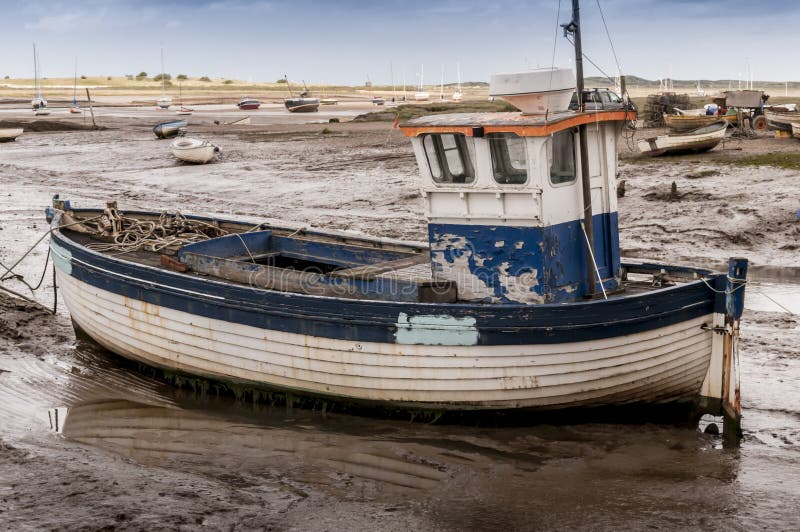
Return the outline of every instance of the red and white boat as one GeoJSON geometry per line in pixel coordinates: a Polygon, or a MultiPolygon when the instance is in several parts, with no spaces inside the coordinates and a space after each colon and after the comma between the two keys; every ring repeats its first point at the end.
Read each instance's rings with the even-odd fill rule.
{"type": "Polygon", "coordinates": [[[245,96],[244,96],[237,105],[238,108],[242,110],[255,110],[259,108],[261,104],[259,100],[245,96]]]}

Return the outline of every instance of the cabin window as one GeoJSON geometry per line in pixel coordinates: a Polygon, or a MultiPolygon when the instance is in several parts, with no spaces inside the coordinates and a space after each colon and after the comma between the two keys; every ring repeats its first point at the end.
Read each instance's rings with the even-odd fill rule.
{"type": "Polygon", "coordinates": [[[474,182],[474,174],[471,163],[470,153],[465,136],[461,134],[428,134],[423,139],[423,146],[433,179],[436,183],[445,184],[465,184],[474,182]]]}
{"type": "Polygon", "coordinates": [[[575,163],[575,145],[573,132],[571,130],[554,133],[549,143],[550,149],[550,182],[555,185],[573,182],[576,178],[575,163]]]}
{"type": "Polygon", "coordinates": [[[493,176],[496,182],[502,184],[513,184],[517,185],[526,183],[528,178],[528,169],[526,152],[525,139],[513,133],[493,133],[487,135],[491,153],[493,176]]]}

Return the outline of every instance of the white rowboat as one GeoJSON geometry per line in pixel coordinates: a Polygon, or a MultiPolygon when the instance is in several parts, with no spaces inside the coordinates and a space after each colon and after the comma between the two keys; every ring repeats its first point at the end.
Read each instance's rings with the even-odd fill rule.
{"type": "Polygon", "coordinates": [[[721,120],[710,125],[686,133],[673,135],[665,135],[639,140],[638,147],[641,153],[651,156],[656,156],[668,154],[698,153],[710,150],[719,144],[725,135],[727,127],[727,121],[721,120]]]}
{"type": "Polygon", "coordinates": [[[0,129],[0,142],[8,142],[13,141],[19,136],[23,134],[23,128],[7,128],[5,129],[0,129]]]}
{"type": "Polygon", "coordinates": [[[171,145],[171,149],[174,156],[178,159],[187,162],[197,164],[204,164],[213,160],[220,149],[206,140],[188,137],[183,137],[175,140],[171,145]]]}

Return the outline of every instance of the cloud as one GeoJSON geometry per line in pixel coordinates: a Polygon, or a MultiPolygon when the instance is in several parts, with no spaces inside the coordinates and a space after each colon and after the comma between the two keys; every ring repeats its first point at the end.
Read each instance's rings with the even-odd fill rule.
{"type": "Polygon", "coordinates": [[[48,31],[63,32],[78,28],[81,24],[83,17],[78,13],[70,12],[56,15],[50,15],[42,17],[37,21],[33,23],[26,23],[24,27],[28,30],[41,31],[48,31]]]}

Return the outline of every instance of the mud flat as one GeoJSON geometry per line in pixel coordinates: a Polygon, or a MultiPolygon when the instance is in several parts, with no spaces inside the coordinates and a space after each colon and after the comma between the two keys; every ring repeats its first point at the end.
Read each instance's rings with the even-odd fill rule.
{"type": "MultiPolygon", "coordinates": [[[[578,529],[658,528],[795,529],[800,526],[795,504],[800,498],[800,292],[794,284],[755,283],[749,286],[741,349],[744,440],[738,449],[722,448],[722,440],[682,425],[605,422],[509,427],[433,426],[238,403],[214,394],[188,395],[157,381],[89,343],[76,340],[63,305],[56,314],[0,295],[0,526],[9,529],[103,529],[428,530],[573,528],[578,529]]],[[[209,139],[223,149],[219,163],[200,167],[178,164],[169,153],[169,142],[154,139],[151,116],[102,116],[103,131],[41,129],[0,147],[0,262],[10,264],[46,231],[42,210],[55,192],[81,206],[92,206],[114,197],[122,209],[165,210],[292,223],[414,240],[425,240],[415,162],[407,141],[388,123],[303,124],[304,118],[284,117],[253,126],[224,127],[190,116],[190,134],[209,139]]],[[[798,266],[797,169],[749,164],[755,155],[800,149],[786,141],[763,138],[697,157],[643,160],[625,154],[620,177],[626,181],[626,194],[620,200],[621,242],[628,255],[715,266],[734,254],[750,257],[755,266],[780,270],[798,266]]],[[[47,248],[41,246],[22,263],[19,271],[35,283],[41,274],[47,248]]],[[[53,294],[47,277],[36,299],[52,306],[53,294]]],[[[30,116],[7,113],[2,120],[30,121],[30,116]]],[[[9,288],[26,290],[19,282],[9,281],[9,288]]]]}

